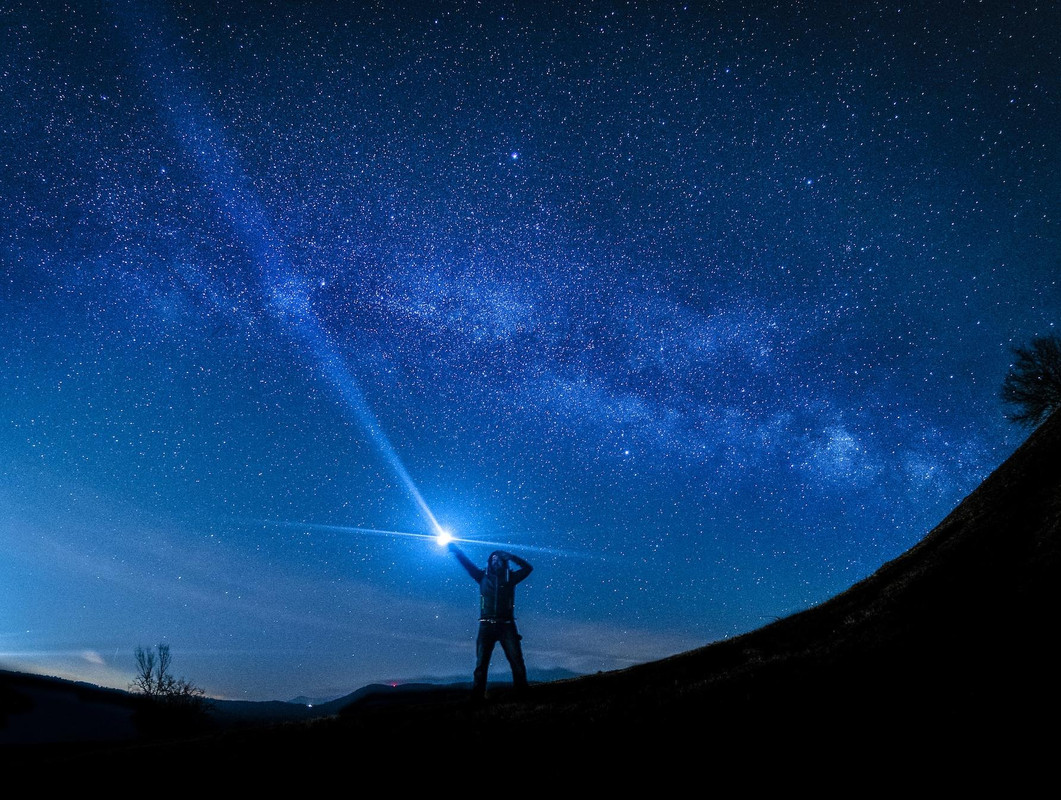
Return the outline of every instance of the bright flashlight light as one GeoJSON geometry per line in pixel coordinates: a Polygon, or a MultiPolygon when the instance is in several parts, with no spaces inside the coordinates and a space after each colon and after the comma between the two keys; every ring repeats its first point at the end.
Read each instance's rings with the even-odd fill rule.
{"type": "Polygon", "coordinates": [[[439,532],[436,537],[436,540],[439,546],[446,546],[450,542],[454,540],[454,538],[451,533],[443,529],[439,529],[439,532]]]}

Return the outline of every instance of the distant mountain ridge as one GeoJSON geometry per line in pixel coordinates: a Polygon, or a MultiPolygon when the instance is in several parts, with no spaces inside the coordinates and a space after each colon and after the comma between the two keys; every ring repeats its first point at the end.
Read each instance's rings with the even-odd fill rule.
{"type": "MultiPolygon", "coordinates": [[[[133,717],[142,698],[131,692],[53,677],[0,669],[0,745],[57,742],[135,741],[140,735],[133,717]]],[[[312,700],[304,696],[287,701],[252,701],[213,699],[209,700],[210,718],[221,727],[305,721],[333,715],[368,696],[377,699],[406,696],[412,693],[454,688],[465,689],[471,686],[467,677],[452,676],[366,685],[344,696],[312,700]]],[[[531,681],[539,682],[574,678],[579,674],[563,669],[529,670],[531,681]]],[[[500,678],[496,685],[511,683],[500,678]]]]}

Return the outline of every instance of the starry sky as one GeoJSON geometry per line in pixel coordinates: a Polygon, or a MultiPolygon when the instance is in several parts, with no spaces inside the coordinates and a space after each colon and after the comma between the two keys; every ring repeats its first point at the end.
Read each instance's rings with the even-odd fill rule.
{"type": "MultiPolygon", "coordinates": [[[[1049,2],[845,3],[497,2],[11,2],[0,12],[0,665],[127,688],[137,645],[170,644],[174,670],[216,697],[257,700],[339,696],[375,681],[471,678],[479,589],[432,536],[443,526],[478,564],[498,546],[526,557],[536,570],[517,590],[517,615],[530,671],[598,672],[650,661],[745,632],[833,597],[916,543],[1028,436],[1006,420],[998,392],[1016,346],[1057,331],[1060,318],[1061,7],[1049,2]]],[[[490,678],[508,676],[499,651],[490,678]]]]}

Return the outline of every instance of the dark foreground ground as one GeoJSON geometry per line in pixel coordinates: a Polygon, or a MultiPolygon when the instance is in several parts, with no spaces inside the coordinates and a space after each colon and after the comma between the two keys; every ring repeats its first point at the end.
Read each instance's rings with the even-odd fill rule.
{"type": "Polygon", "coordinates": [[[737,638],[631,669],[532,686],[523,698],[496,688],[484,707],[469,706],[465,690],[450,688],[368,695],[342,706],[327,718],[229,728],[165,741],[17,748],[0,751],[25,766],[89,780],[105,774],[133,778],[167,775],[170,782],[209,774],[214,785],[308,786],[327,778],[350,788],[383,779],[405,789],[444,787],[458,780],[514,781],[525,789],[679,787],[717,790],[719,780],[739,781],[745,790],[892,787],[1020,791],[1050,777],[1058,758],[1061,664],[1057,651],[1061,585],[1061,415],[1056,414],[916,547],[827,603],[737,638]]]}

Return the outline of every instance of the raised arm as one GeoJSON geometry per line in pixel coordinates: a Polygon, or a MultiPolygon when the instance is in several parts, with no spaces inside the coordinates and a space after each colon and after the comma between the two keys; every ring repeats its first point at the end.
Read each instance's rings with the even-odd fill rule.
{"type": "Polygon", "coordinates": [[[447,547],[456,557],[469,574],[477,583],[481,581],[484,575],[484,571],[476,566],[460,549],[454,542],[450,542],[447,547]]]}
{"type": "Polygon", "coordinates": [[[528,562],[520,557],[507,552],[505,555],[508,560],[518,566],[518,570],[513,570],[510,574],[510,578],[514,585],[528,577],[533,570],[532,565],[528,562]]]}

